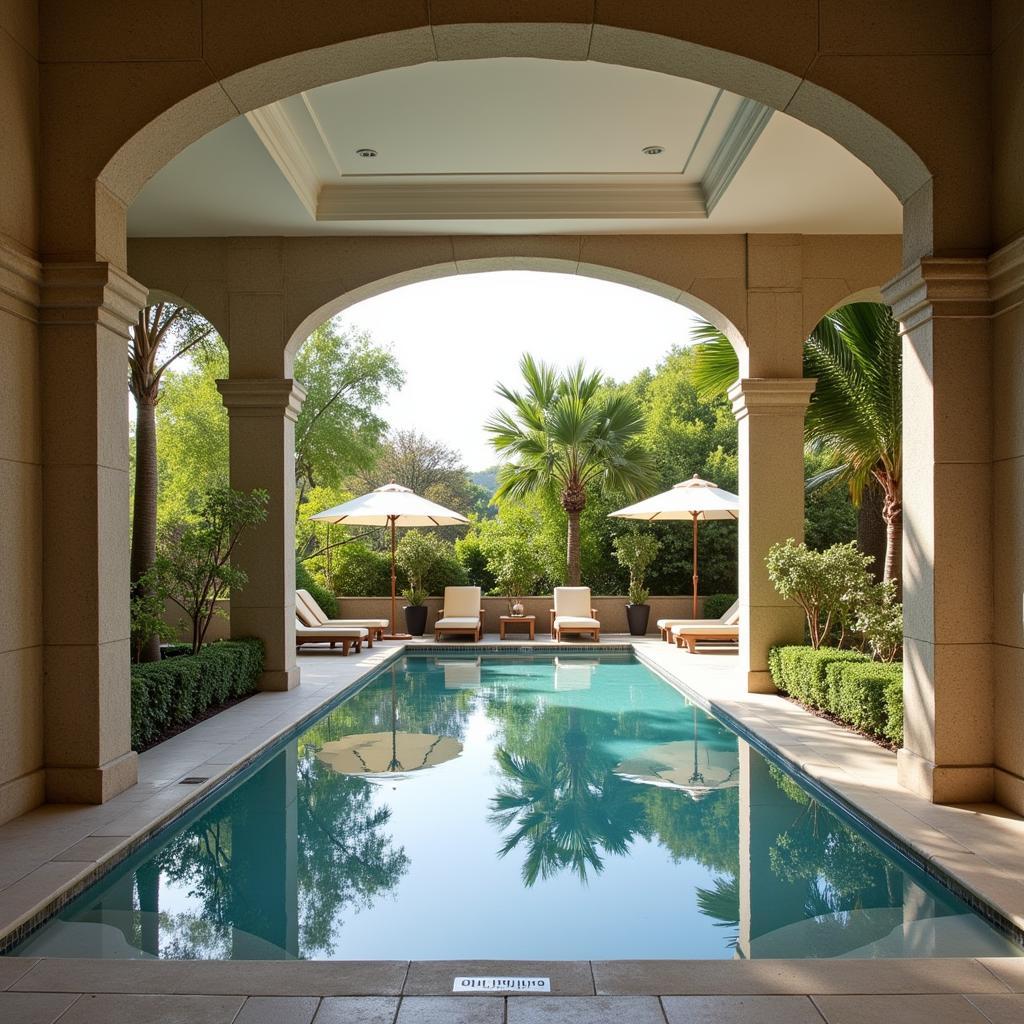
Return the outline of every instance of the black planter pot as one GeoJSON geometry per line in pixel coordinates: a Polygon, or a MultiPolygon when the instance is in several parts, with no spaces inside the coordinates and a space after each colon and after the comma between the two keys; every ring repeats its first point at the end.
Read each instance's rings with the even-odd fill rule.
{"type": "Polygon", "coordinates": [[[631,636],[642,636],[646,635],[650,614],[650,606],[647,604],[626,604],[626,613],[631,636]]]}
{"type": "Polygon", "coordinates": [[[428,608],[426,605],[409,605],[403,607],[407,632],[414,636],[421,636],[424,634],[427,620],[428,608]]]}

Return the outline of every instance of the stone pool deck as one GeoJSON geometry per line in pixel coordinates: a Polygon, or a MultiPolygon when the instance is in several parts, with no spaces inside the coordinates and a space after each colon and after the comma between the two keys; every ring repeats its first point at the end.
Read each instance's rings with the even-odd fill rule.
{"type": "MultiPolygon", "coordinates": [[[[552,996],[451,996],[452,979],[458,974],[485,973],[485,965],[433,963],[213,963],[0,958],[0,1022],[180,1021],[380,1024],[438,1021],[473,1024],[555,1021],[630,1024],[647,1022],[867,1022],[887,1018],[902,1022],[1024,1022],[1024,959],[840,961],[583,962],[517,966],[517,973],[542,973],[552,978],[552,996]]],[[[385,643],[348,658],[320,651],[301,655],[302,686],[287,693],[261,693],[139,756],[139,785],[101,807],[47,805],[0,827],[0,939],[23,931],[58,902],[77,891],[300,722],[401,651],[403,644],[385,643]]],[[[801,771],[937,872],[952,877],[963,892],[996,909],[1008,923],[1024,931],[1024,820],[995,805],[934,806],[896,785],[895,755],[778,697],[745,693],[729,654],[687,654],[657,640],[608,636],[601,647],[632,645],[643,660],[801,771]]],[[[485,646],[550,648],[550,641],[488,638],[485,646]]],[[[444,644],[445,651],[472,649],[470,644],[444,644]]]]}

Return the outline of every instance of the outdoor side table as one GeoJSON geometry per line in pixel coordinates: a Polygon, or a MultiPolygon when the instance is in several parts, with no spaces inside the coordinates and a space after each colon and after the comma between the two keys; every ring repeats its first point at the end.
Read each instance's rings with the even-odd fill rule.
{"type": "Polygon", "coordinates": [[[529,637],[531,641],[535,639],[535,635],[536,615],[515,616],[507,615],[501,615],[499,618],[499,638],[505,640],[506,629],[509,624],[522,624],[528,627],[529,637]]]}

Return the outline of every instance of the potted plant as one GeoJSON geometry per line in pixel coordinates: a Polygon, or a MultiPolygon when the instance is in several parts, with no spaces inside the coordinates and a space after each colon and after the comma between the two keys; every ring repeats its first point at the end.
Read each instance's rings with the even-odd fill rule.
{"type": "Polygon", "coordinates": [[[429,594],[425,580],[438,559],[437,543],[434,537],[416,530],[408,530],[396,549],[396,561],[407,577],[408,586],[401,592],[407,603],[403,608],[407,633],[415,636],[422,636],[426,628],[428,609],[425,602],[429,594]]]}
{"type": "Polygon", "coordinates": [[[628,603],[625,608],[631,636],[642,636],[646,634],[650,615],[650,607],[647,603],[649,592],[644,585],[647,572],[655,561],[660,545],[655,536],[635,528],[614,538],[613,547],[615,558],[629,573],[628,603]]]}

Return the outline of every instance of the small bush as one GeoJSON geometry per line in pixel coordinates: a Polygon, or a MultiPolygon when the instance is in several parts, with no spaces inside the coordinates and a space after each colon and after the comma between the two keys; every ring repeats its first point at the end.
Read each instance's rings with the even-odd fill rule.
{"type": "Polygon", "coordinates": [[[333,593],[314,578],[301,560],[296,562],[296,588],[308,590],[328,618],[338,618],[338,606],[337,601],[333,593]]]}
{"type": "Polygon", "coordinates": [[[791,646],[772,649],[769,665],[776,685],[794,698],[815,707],[834,713],[834,699],[831,693],[827,673],[829,666],[841,662],[867,663],[870,659],[859,652],[829,648],[814,649],[806,646],[791,646]]]}
{"type": "Polygon", "coordinates": [[[883,697],[886,715],[886,719],[882,734],[891,742],[898,747],[903,745],[904,706],[902,668],[901,664],[885,665],[885,668],[892,673],[885,686],[883,697]]]}
{"type": "Polygon", "coordinates": [[[220,641],[204,646],[198,654],[173,657],[162,661],[131,666],[131,729],[132,747],[137,750],[153,744],[172,729],[189,724],[209,708],[254,692],[264,663],[264,650],[260,640],[220,641]]]}
{"type": "Polygon", "coordinates": [[[331,583],[335,592],[345,596],[357,597],[366,596],[385,596],[390,594],[390,555],[382,551],[377,551],[360,542],[349,542],[336,550],[334,557],[336,567],[331,583]]]}
{"type": "Polygon", "coordinates": [[[737,599],[737,595],[733,594],[712,594],[705,597],[703,617],[708,618],[718,618],[728,610],[737,599]]]}

